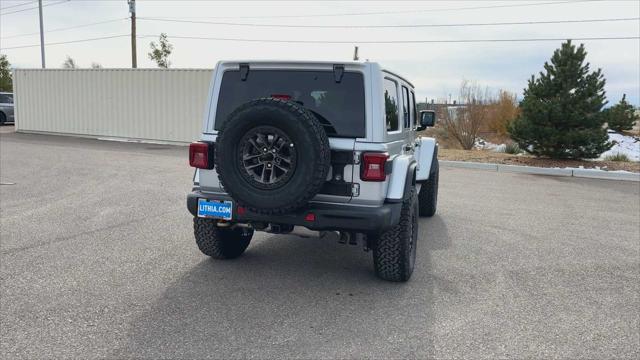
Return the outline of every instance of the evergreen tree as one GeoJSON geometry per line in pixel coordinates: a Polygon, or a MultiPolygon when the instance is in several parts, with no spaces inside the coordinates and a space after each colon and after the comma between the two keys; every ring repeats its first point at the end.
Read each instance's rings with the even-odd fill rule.
{"type": "Polygon", "coordinates": [[[11,92],[12,90],[12,79],[11,66],[5,54],[0,54],[0,91],[4,91],[11,92]]]}
{"type": "Polygon", "coordinates": [[[509,127],[510,136],[521,148],[534,155],[556,158],[595,158],[611,147],[606,130],[603,127],[605,119],[601,111],[606,102],[604,87],[605,81],[600,69],[590,73],[589,63],[585,63],[586,52],[582,43],[577,49],[569,40],[556,49],[549,63],[545,61],[544,72],[540,72],[538,78],[532,76],[528,83],[528,88],[524,90],[524,98],[520,104],[521,114],[509,127]]]}
{"type": "Polygon", "coordinates": [[[610,129],[614,130],[619,132],[632,129],[635,123],[638,119],[638,115],[635,115],[635,110],[633,106],[626,101],[626,95],[625,93],[619,103],[615,105],[610,108],[605,110],[605,118],[610,129]]]}

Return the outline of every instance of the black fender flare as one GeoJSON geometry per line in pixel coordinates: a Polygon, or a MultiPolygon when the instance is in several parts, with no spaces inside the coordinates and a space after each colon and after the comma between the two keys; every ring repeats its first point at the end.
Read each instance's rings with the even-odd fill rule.
{"type": "Polygon", "coordinates": [[[412,188],[416,186],[416,174],[417,162],[414,158],[410,163],[407,168],[407,173],[405,179],[405,183],[403,197],[403,201],[408,199],[410,196],[412,188]]]}
{"type": "Polygon", "coordinates": [[[431,176],[435,174],[435,168],[437,161],[438,149],[439,147],[437,143],[435,144],[433,156],[431,164],[429,179],[430,179],[433,177],[431,176]]]}

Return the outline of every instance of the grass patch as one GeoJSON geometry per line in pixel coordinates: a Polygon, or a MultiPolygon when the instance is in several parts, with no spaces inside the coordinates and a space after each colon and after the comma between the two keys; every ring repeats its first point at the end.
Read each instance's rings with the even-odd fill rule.
{"type": "Polygon", "coordinates": [[[504,151],[505,153],[510,154],[519,154],[523,152],[517,143],[507,143],[505,146],[504,151]]]}
{"type": "Polygon", "coordinates": [[[603,159],[605,161],[611,161],[624,162],[628,162],[630,161],[628,157],[625,154],[621,153],[616,153],[618,154],[613,154],[605,156],[603,159]]]}

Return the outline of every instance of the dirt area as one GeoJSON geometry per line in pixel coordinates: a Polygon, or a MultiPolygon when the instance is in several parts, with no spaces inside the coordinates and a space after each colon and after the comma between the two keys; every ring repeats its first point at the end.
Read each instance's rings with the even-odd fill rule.
{"type": "Polygon", "coordinates": [[[613,171],[616,170],[624,170],[634,172],[640,172],[640,163],[636,162],[589,161],[583,160],[556,160],[545,158],[538,158],[528,155],[515,155],[484,150],[473,150],[469,151],[456,149],[446,149],[440,148],[438,152],[438,158],[442,160],[463,161],[530,166],[541,167],[547,167],[551,168],[556,167],[562,168],[567,167],[572,167],[576,168],[581,167],[589,169],[596,168],[613,171]]]}

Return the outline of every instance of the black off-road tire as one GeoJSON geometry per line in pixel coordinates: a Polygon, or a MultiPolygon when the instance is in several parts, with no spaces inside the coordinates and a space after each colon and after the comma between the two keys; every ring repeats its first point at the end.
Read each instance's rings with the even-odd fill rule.
{"type": "Polygon", "coordinates": [[[411,277],[415,264],[418,233],[418,210],[417,195],[414,187],[409,198],[404,201],[402,207],[400,220],[398,224],[374,238],[373,256],[375,273],[379,278],[390,281],[399,282],[405,282],[411,277]]]}
{"type": "Polygon", "coordinates": [[[302,207],[319,192],[326,179],[330,165],[330,150],[328,138],[322,126],[312,114],[301,106],[293,102],[272,98],[262,98],[247,103],[237,108],[226,120],[219,131],[216,143],[215,165],[221,182],[224,188],[238,204],[246,207],[255,212],[266,214],[284,214],[302,207]],[[296,161],[290,176],[285,183],[274,186],[259,186],[248,180],[243,162],[242,147],[243,137],[251,131],[260,127],[274,128],[286,135],[294,146],[289,147],[295,152],[296,161]]]}
{"type": "Polygon", "coordinates": [[[439,163],[437,159],[435,159],[428,181],[422,183],[418,198],[419,202],[419,215],[422,217],[431,217],[435,215],[437,207],[438,188],[439,176],[439,163]]]}
{"type": "Polygon", "coordinates": [[[243,254],[250,243],[253,233],[253,229],[236,227],[237,228],[221,228],[216,225],[216,220],[204,218],[194,217],[194,233],[197,245],[202,253],[216,259],[231,259],[236,258],[243,254]]]}
{"type": "Polygon", "coordinates": [[[0,125],[4,125],[4,123],[5,123],[7,119],[6,115],[2,112],[0,112],[0,125]]]}

